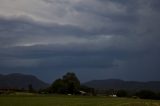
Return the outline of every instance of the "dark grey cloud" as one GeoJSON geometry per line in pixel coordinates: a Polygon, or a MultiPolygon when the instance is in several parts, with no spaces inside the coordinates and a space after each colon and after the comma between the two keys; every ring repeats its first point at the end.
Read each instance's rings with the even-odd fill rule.
{"type": "MultiPolygon", "coordinates": [[[[11,10],[0,5],[0,9],[5,11],[6,13],[0,11],[0,73],[9,73],[18,72],[34,74],[46,81],[52,82],[51,81],[68,71],[72,71],[76,72],[82,81],[94,79],[121,78],[127,80],[159,80],[160,68],[158,63],[160,62],[160,44],[159,42],[160,38],[159,34],[160,20],[160,15],[159,0],[110,0],[88,0],[84,1],[80,0],[42,0],[36,5],[37,9],[35,8],[27,10],[25,7],[30,4],[31,1],[22,0],[19,4],[12,4],[13,8],[17,5],[17,9],[12,12],[15,15],[9,15],[11,10]],[[23,8],[20,8],[23,4],[23,8]]],[[[3,1],[3,5],[11,7],[11,6],[3,1]]],[[[34,0],[33,4],[38,1],[34,0]]]]}

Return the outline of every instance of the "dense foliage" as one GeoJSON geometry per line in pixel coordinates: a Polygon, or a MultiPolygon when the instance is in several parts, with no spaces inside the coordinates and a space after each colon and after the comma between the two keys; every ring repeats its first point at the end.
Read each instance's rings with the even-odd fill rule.
{"type": "Polygon", "coordinates": [[[127,91],[123,90],[118,90],[116,94],[117,94],[118,97],[127,97],[128,95],[127,91]]]}
{"type": "Polygon", "coordinates": [[[78,93],[80,86],[80,81],[79,80],[75,74],[76,73],[69,73],[71,72],[68,73],[61,78],[63,79],[60,78],[54,81],[51,86],[49,90],[50,93],[54,93],[69,94],[74,94],[78,93]]]}
{"type": "Polygon", "coordinates": [[[138,92],[135,94],[139,97],[143,99],[160,99],[160,97],[159,93],[156,93],[150,90],[142,90],[138,92]]]}

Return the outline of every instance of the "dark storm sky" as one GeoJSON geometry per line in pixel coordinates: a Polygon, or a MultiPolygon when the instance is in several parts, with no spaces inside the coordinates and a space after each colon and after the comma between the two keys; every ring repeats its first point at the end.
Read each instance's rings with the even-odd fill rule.
{"type": "Polygon", "coordinates": [[[81,81],[87,81],[93,79],[99,79],[118,78],[126,80],[138,80],[142,81],[155,80],[160,80],[160,6],[160,0],[0,0],[0,74],[18,73],[32,74],[47,82],[50,82],[68,72],[75,72],[81,81]]]}

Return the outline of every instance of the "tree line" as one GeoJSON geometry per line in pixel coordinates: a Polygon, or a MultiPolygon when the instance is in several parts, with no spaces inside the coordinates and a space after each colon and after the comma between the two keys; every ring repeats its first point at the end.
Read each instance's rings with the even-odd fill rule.
{"type": "Polygon", "coordinates": [[[104,96],[116,95],[118,97],[129,97],[136,98],[147,99],[151,99],[160,100],[160,91],[159,93],[149,90],[130,91],[126,90],[116,90],[112,89],[106,90],[97,90],[93,88],[88,87],[83,85],[81,85],[80,81],[76,75],[76,74],[72,72],[68,72],[60,78],[56,79],[48,88],[44,89],[38,91],[34,90],[33,86],[30,83],[28,86],[28,90],[22,89],[4,89],[0,90],[0,94],[9,94],[15,92],[28,92],[32,93],[49,94],[62,94],[79,95],[106,95],[104,96]]]}
{"type": "Polygon", "coordinates": [[[76,95],[81,94],[80,90],[81,91],[85,92],[85,94],[94,95],[99,95],[101,91],[102,96],[103,95],[107,95],[106,96],[112,95],[116,95],[118,97],[131,97],[135,98],[150,99],[160,99],[160,93],[156,93],[150,90],[142,90],[136,91],[120,90],[115,90],[113,89],[102,91],[99,90],[99,91],[89,87],[82,85],[81,85],[80,81],[76,75],[75,73],[69,72],[67,73],[61,78],[56,79],[51,85],[50,87],[44,90],[42,90],[50,94],[69,94],[76,95]]]}
{"type": "Polygon", "coordinates": [[[41,93],[57,94],[66,94],[77,95],[81,94],[86,95],[94,95],[94,89],[83,85],[81,85],[80,81],[76,75],[76,74],[72,72],[70,72],[66,73],[63,77],[62,75],[62,78],[59,78],[54,81],[49,88],[42,90],[41,93]]]}
{"type": "Polygon", "coordinates": [[[155,92],[151,90],[147,90],[143,89],[145,90],[134,91],[122,90],[114,90],[114,92],[110,90],[106,90],[107,94],[106,92],[106,95],[114,94],[118,97],[125,97],[134,98],[149,99],[160,100],[160,92],[155,92]]]}

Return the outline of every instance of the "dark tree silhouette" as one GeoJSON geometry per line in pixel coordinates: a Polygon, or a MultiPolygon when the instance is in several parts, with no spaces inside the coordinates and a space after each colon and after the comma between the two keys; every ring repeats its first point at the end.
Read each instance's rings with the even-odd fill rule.
{"type": "Polygon", "coordinates": [[[136,96],[137,96],[143,99],[155,99],[156,95],[153,91],[147,90],[142,90],[138,92],[137,91],[136,96]]]}
{"type": "Polygon", "coordinates": [[[76,73],[69,73],[65,74],[62,78],[63,79],[58,79],[54,81],[50,88],[50,92],[53,93],[64,93],[62,94],[66,93],[64,94],[68,93],[71,94],[75,94],[78,90],[80,87],[80,82],[76,75],[74,74],[76,73]]]}
{"type": "Polygon", "coordinates": [[[76,75],[74,74],[76,73],[69,73],[71,72],[67,73],[67,74],[63,76],[63,80],[66,85],[68,92],[68,93],[72,94],[76,92],[76,90],[78,90],[80,86],[80,82],[76,75]]]}
{"type": "Polygon", "coordinates": [[[127,91],[123,90],[118,90],[117,92],[117,96],[120,97],[127,97],[128,96],[127,91]]]}
{"type": "Polygon", "coordinates": [[[64,81],[62,79],[58,79],[54,81],[50,88],[50,92],[53,93],[63,93],[65,88],[66,88],[65,85],[64,81]]]}
{"type": "Polygon", "coordinates": [[[28,87],[28,91],[30,92],[34,92],[34,90],[32,84],[29,84],[28,87]]]}

